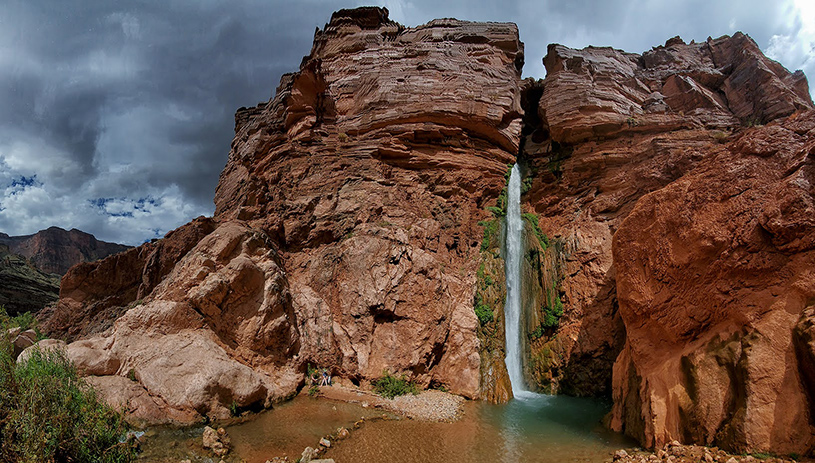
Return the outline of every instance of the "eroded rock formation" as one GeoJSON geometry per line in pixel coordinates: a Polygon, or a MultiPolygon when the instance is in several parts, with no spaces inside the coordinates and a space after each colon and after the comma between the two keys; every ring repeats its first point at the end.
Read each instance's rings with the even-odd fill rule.
{"type": "Polygon", "coordinates": [[[525,298],[529,354],[527,376],[541,389],[578,395],[614,394],[611,425],[652,447],[673,439],[740,450],[809,451],[812,447],[812,386],[815,382],[812,177],[815,116],[805,78],[764,57],[750,38],[741,34],[688,44],[677,38],[640,56],[606,48],[571,49],[553,44],[544,60],[548,73],[545,81],[519,80],[523,56],[515,25],[439,20],[411,29],[390,21],[384,8],[364,8],[335,12],[296,73],[284,76],[273,100],[237,111],[234,141],[215,196],[216,217],[196,220],[161,239],[98,263],[76,266],[64,279],[60,301],[44,326],[69,341],[68,354],[113,403],[131,403],[133,416],[154,423],[165,408],[171,420],[184,422],[281,400],[300,388],[307,364],[330,368],[333,374],[364,384],[387,370],[407,374],[424,386],[439,384],[463,396],[501,401],[511,394],[502,362],[501,196],[507,168],[519,155],[525,171],[523,206],[528,214],[524,277],[534,289],[525,298]]]}
{"type": "Polygon", "coordinates": [[[625,331],[618,312],[616,273],[612,251],[612,236],[643,195],[660,189],[683,177],[742,127],[811,108],[806,80],[801,73],[791,74],[764,56],[750,38],[740,33],[733,36],[687,44],[677,38],[640,56],[608,48],[571,49],[553,44],[544,60],[548,73],[544,82],[525,81],[524,97],[527,120],[522,154],[529,162],[533,183],[523,200],[539,217],[543,232],[561,242],[562,279],[557,286],[566,309],[557,331],[532,343],[532,369],[541,370],[534,360],[546,362],[549,374],[538,374],[543,387],[579,395],[591,395],[611,390],[611,366],[623,345],[625,331]],[[679,80],[688,85],[681,92],[676,85],[679,80]],[[536,354],[547,350],[548,359],[536,354]],[[754,112],[745,112],[747,101],[754,112]]]}
{"type": "MultiPolygon", "coordinates": [[[[467,397],[479,396],[480,362],[473,293],[482,229],[476,223],[488,215],[483,207],[501,191],[506,164],[514,162],[520,137],[520,70],[524,55],[515,25],[439,20],[411,29],[390,21],[384,8],[340,10],[315,37],[314,48],[297,73],[284,76],[273,100],[236,113],[236,136],[216,194],[216,215],[177,229],[167,237],[95,264],[76,267],[65,277],[60,302],[45,326],[68,340],[83,338],[69,345],[68,353],[87,374],[135,378],[127,394],[179,412],[171,418],[185,420],[196,414],[223,416],[231,403],[240,408],[265,404],[291,395],[302,382],[306,364],[330,368],[333,374],[363,383],[380,376],[384,370],[407,373],[422,385],[438,384],[467,397]]],[[[104,389],[120,387],[121,379],[94,380],[104,389]]],[[[133,412],[150,422],[149,404],[133,412]]]]}
{"type": "Polygon", "coordinates": [[[708,150],[706,158],[691,172],[667,187],[642,197],[615,235],[613,244],[620,309],[627,331],[627,343],[615,366],[615,424],[650,445],[660,445],[675,438],[711,445],[721,445],[743,452],[759,449],[802,453],[812,447],[814,431],[808,393],[811,377],[811,310],[806,312],[815,297],[815,228],[812,184],[815,180],[815,112],[810,111],[763,127],[746,130],[727,145],[708,150]]]}
{"type": "Polygon", "coordinates": [[[808,252],[815,231],[811,217],[813,200],[810,174],[813,116],[806,80],[801,73],[791,74],[762,55],[750,37],[738,34],[697,44],[674,39],[640,56],[606,48],[570,49],[553,44],[544,60],[549,74],[543,82],[527,82],[525,92],[528,107],[538,96],[538,119],[525,129],[524,150],[535,179],[525,199],[539,216],[542,230],[562,243],[562,280],[550,287],[560,292],[566,310],[559,326],[531,344],[530,364],[540,385],[578,395],[612,389],[615,403],[611,424],[652,448],[674,440],[720,446],[736,451],[769,450],[804,453],[812,447],[811,408],[805,393],[811,373],[806,308],[815,285],[807,273],[814,260],[808,252]],[[784,121],[753,129],[743,128],[788,116],[784,121]],[[612,386],[610,365],[616,360],[612,386]]]}

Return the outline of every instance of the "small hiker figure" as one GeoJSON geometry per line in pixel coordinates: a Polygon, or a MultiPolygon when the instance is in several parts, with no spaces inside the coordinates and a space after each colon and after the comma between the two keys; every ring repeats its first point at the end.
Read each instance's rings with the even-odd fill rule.
{"type": "Polygon", "coordinates": [[[322,369],[322,379],[320,383],[320,386],[330,386],[330,377],[326,369],[322,369]]]}

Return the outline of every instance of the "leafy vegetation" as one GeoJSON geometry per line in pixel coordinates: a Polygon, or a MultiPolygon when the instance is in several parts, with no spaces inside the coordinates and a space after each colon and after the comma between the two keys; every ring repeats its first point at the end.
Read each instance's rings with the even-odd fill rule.
{"type": "Polygon", "coordinates": [[[482,241],[480,250],[483,252],[486,251],[492,247],[497,247],[498,245],[497,241],[500,236],[500,221],[494,218],[493,220],[481,221],[477,223],[484,228],[484,235],[482,241]]]}
{"type": "Polygon", "coordinates": [[[554,328],[558,326],[560,318],[563,314],[563,305],[559,295],[556,295],[553,299],[551,303],[547,303],[543,311],[544,318],[541,325],[545,328],[554,328]]]}
{"type": "Polygon", "coordinates": [[[23,331],[33,329],[37,333],[38,339],[42,339],[42,335],[39,330],[38,326],[38,322],[32,312],[23,312],[13,317],[9,316],[4,307],[0,305],[0,326],[5,327],[6,329],[18,327],[23,331]]]}
{"type": "Polygon", "coordinates": [[[493,279],[486,271],[486,267],[485,262],[482,261],[477,271],[477,284],[476,291],[474,295],[474,310],[481,326],[483,326],[491,322],[494,318],[493,309],[486,302],[482,293],[495,284],[493,279]]]}
{"type": "Polygon", "coordinates": [[[492,309],[488,305],[484,303],[483,298],[477,290],[474,297],[474,304],[475,312],[480,324],[483,326],[492,321],[494,317],[492,309]]]}
{"type": "Polygon", "coordinates": [[[536,214],[532,213],[523,213],[522,218],[529,223],[532,227],[536,236],[541,247],[544,251],[548,248],[549,244],[549,240],[547,236],[543,233],[539,225],[539,220],[536,214]]]}
{"type": "Polygon", "coordinates": [[[533,177],[532,176],[528,176],[522,181],[521,188],[521,194],[525,194],[531,189],[533,181],[533,177]]]}
{"type": "Polygon", "coordinates": [[[384,371],[383,376],[373,381],[372,383],[375,393],[386,398],[392,399],[397,396],[409,394],[418,394],[418,388],[414,382],[408,380],[404,374],[397,376],[391,375],[388,371],[384,371]]]}
{"type": "Polygon", "coordinates": [[[13,356],[13,347],[5,332],[11,325],[8,316],[0,322],[1,331],[0,338],[0,461],[39,462],[63,461],[68,462],[128,462],[134,460],[136,451],[128,442],[119,442],[127,430],[122,416],[99,399],[94,389],[79,377],[75,368],[62,352],[53,350],[43,351],[35,349],[25,361],[17,364],[13,356]]]}

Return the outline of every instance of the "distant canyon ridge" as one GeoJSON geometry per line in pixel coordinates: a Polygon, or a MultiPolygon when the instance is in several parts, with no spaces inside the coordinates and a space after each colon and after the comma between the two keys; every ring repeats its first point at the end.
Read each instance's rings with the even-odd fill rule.
{"type": "Polygon", "coordinates": [[[0,232],[0,303],[11,315],[23,312],[35,312],[58,300],[60,278],[73,266],[81,262],[91,262],[127,250],[128,246],[97,240],[93,235],[74,229],[69,231],[56,227],[51,227],[31,235],[11,236],[0,232]]]}
{"type": "Polygon", "coordinates": [[[214,218],[198,218],[160,239],[95,262],[76,265],[63,277],[58,304],[42,317],[42,328],[65,343],[69,357],[112,404],[127,404],[132,421],[189,423],[287,399],[302,387],[307,364],[328,368],[339,381],[365,386],[385,371],[404,373],[424,387],[442,387],[469,398],[503,401],[511,396],[504,365],[502,218],[508,165],[519,162],[523,171],[525,377],[532,388],[553,393],[611,396],[615,402],[607,424],[653,448],[671,440],[717,446],[737,452],[811,453],[815,442],[815,117],[806,78],[765,57],[749,37],[741,33],[697,43],[674,38],[642,55],[597,46],[578,50],[552,44],[543,60],[548,75],[544,80],[520,79],[525,58],[516,25],[440,19],[411,29],[390,20],[386,8],[339,10],[316,36],[298,71],[283,76],[273,99],[236,112],[234,140],[216,191],[214,218]]]}

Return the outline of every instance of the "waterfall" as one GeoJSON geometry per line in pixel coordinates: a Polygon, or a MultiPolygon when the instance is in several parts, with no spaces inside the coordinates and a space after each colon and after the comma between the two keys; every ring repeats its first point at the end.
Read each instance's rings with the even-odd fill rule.
{"type": "Polygon", "coordinates": [[[516,163],[512,169],[508,187],[506,209],[506,252],[505,261],[507,292],[505,307],[505,324],[506,354],[505,361],[511,383],[513,395],[517,397],[527,390],[523,377],[522,357],[521,296],[521,261],[523,254],[522,232],[523,224],[520,205],[521,185],[521,176],[519,167],[516,163]]]}

